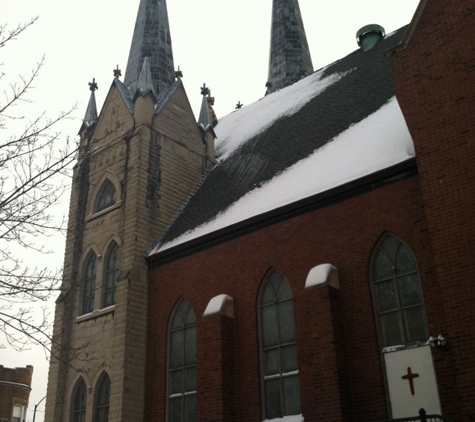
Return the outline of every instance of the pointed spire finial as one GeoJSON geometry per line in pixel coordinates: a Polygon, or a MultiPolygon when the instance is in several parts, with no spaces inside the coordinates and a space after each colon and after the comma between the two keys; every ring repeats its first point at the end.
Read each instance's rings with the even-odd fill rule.
{"type": "Polygon", "coordinates": [[[135,96],[140,95],[144,96],[148,95],[152,95],[155,101],[156,97],[154,91],[154,86],[152,76],[150,61],[150,57],[145,57],[143,61],[143,65],[137,82],[137,90],[135,96]]]}
{"type": "Polygon", "coordinates": [[[270,93],[292,84],[304,77],[313,73],[313,66],[309,50],[298,0],[273,0],[272,24],[271,35],[271,45],[267,93],[270,93]]]}
{"type": "Polygon", "coordinates": [[[245,105],[243,104],[242,104],[239,100],[238,103],[236,105],[236,110],[239,109],[240,109],[245,105]]]}
{"type": "Polygon", "coordinates": [[[98,86],[96,82],[95,83],[95,78],[93,78],[93,81],[88,83],[89,87],[89,89],[93,92],[97,90],[98,90],[98,86]]]}
{"type": "Polygon", "coordinates": [[[212,102],[214,105],[214,98],[210,96],[211,92],[204,82],[203,85],[200,89],[203,97],[198,122],[198,126],[201,130],[203,139],[205,138],[206,133],[210,131],[217,125],[218,121],[214,112],[212,108],[212,102]]]}
{"type": "Polygon", "coordinates": [[[92,81],[88,83],[91,93],[85,115],[79,133],[86,129],[90,127],[97,121],[98,115],[95,97],[95,91],[99,88],[94,77],[92,81]]]}
{"type": "Polygon", "coordinates": [[[121,69],[120,70],[118,64],[116,68],[117,69],[113,69],[113,73],[115,78],[120,78],[118,77],[122,76],[121,69]]]}
{"type": "Polygon", "coordinates": [[[207,88],[205,83],[202,84],[204,85],[200,88],[201,90],[201,95],[205,96],[210,94],[208,93],[210,92],[208,86],[207,88]]]}
{"type": "Polygon", "coordinates": [[[183,78],[183,73],[180,68],[180,66],[178,66],[178,68],[175,72],[175,77],[176,79],[180,79],[183,78]]]}

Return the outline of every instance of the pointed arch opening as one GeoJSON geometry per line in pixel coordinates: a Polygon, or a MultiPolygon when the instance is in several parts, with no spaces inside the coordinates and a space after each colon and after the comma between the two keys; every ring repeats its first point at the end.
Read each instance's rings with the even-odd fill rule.
{"type": "Polygon", "coordinates": [[[81,376],[77,381],[72,394],[72,401],[71,416],[70,418],[71,422],[85,422],[86,416],[87,400],[87,396],[86,385],[84,380],[81,376]]]}
{"type": "Polygon", "coordinates": [[[273,269],[266,276],[261,284],[258,297],[259,339],[263,420],[268,419],[280,418],[290,415],[296,415],[301,413],[299,374],[294,314],[293,297],[291,286],[280,272],[273,269]]]}
{"type": "Polygon", "coordinates": [[[95,393],[94,418],[94,422],[107,422],[108,420],[110,401],[110,390],[111,386],[110,379],[109,375],[105,372],[103,372],[100,377],[97,383],[95,393]]]}
{"type": "Polygon", "coordinates": [[[181,298],[173,309],[169,323],[168,332],[168,360],[167,405],[167,420],[170,422],[180,421],[181,422],[192,422],[196,421],[196,375],[197,353],[196,316],[190,303],[186,299],[181,298]]]}
{"type": "Polygon", "coordinates": [[[103,304],[102,302],[103,307],[111,306],[115,304],[115,296],[119,271],[119,248],[118,244],[114,241],[112,241],[107,250],[106,254],[104,270],[103,304]]]}
{"type": "Polygon", "coordinates": [[[428,339],[428,333],[424,308],[418,268],[416,259],[412,251],[407,244],[397,237],[389,233],[384,233],[374,247],[370,263],[370,277],[374,308],[377,322],[380,344],[382,348],[425,341],[428,339]]]}
{"type": "Polygon", "coordinates": [[[97,213],[106,209],[110,207],[116,203],[117,197],[115,186],[113,184],[109,179],[105,179],[96,197],[94,207],[94,213],[97,213]]]}
{"type": "Polygon", "coordinates": [[[95,290],[96,279],[97,265],[97,258],[95,253],[92,249],[88,254],[85,261],[84,261],[82,273],[82,293],[81,314],[84,314],[92,312],[94,308],[95,290]]]}

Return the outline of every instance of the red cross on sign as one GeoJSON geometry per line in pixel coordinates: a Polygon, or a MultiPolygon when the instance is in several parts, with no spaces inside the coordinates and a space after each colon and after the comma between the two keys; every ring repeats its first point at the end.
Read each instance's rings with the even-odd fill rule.
{"type": "Polygon", "coordinates": [[[412,371],[410,367],[408,367],[407,370],[407,374],[402,376],[401,378],[405,380],[408,380],[410,388],[411,394],[413,395],[415,394],[414,387],[414,381],[413,383],[414,378],[420,377],[418,376],[420,375],[416,373],[412,373],[412,371]]]}

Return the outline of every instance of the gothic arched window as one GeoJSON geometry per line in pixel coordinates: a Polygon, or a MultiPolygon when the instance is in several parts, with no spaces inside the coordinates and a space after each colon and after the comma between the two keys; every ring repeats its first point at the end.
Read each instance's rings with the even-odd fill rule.
{"type": "Polygon", "coordinates": [[[85,422],[86,410],[87,402],[86,385],[83,378],[80,378],[77,382],[73,391],[72,399],[72,403],[71,422],[85,422]]]}
{"type": "Polygon", "coordinates": [[[82,285],[82,308],[81,306],[82,315],[93,311],[94,307],[95,287],[97,262],[96,255],[93,251],[90,251],[85,261],[83,266],[82,285]]]}
{"type": "Polygon", "coordinates": [[[168,422],[192,422],[196,421],[196,365],[197,359],[196,316],[190,304],[186,299],[182,298],[174,308],[169,325],[168,342],[168,407],[167,411],[168,417],[168,422]]]}
{"type": "Polygon", "coordinates": [[[413,343],[419,341],[426,341],[428,337],[420,281],[416,259],[408,246],[398,238],[390,234],[384,234],[377,243],[372,255],[370,274],[374,305],[377,319],[381,346],[385,347],[413,343]]]}
{"type": "Polygon", "coordinates": [[[267,274],[260,288],[258,304],[261,374],[263,419],[281,418],[288,415],[301,414],[299,376],[294,316],[293,297],[290,285],[279,271],[273,270],[267,274]]]}
{"type": "Polygon", "coordinates": [[[110,180],[106,179],[103,183],[99,191],[95,201],[94,212],[99,212],[115,204],[116,200],[116,190],[114,186],[110,180]]]}
{"type": "Polygon", "coordinates": [[[94,408],[95,415],[94,422],[107,422],[108,420],[110,397],[110,379],[108,375],[104,372],[101,376],[97,384],[96,391],[95,410],[94,408]]]}
{"type": "Polygon", "coordinates": [[[115,295],[117,280],[119,272],[119,247],[116,242],[112,242],[109,247],[106,254],[105,266],[104,279],[104,287],[103,306],[106,307],[113,305],[115,302],[115,295]]]}

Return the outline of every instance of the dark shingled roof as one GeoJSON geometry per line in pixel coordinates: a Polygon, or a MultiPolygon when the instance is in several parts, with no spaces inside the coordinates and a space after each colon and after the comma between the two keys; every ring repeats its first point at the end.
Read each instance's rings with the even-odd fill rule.
{"type": "MultiPolygon", "coordinates": [[[[161,240],[160,245],[169,242],[183,234],[213,219],[246,194],[267,182],[301,160],[305,158],[353,125],[361,121],[377,111],[394,96],[390,66],[384,52],[398,44],[403,36],[405,28],[382,40],[371,50],[364,52],[360,49],[322,70],[322,79],[332,75],[345,74],[342,78],[312,99],[293,115],[279,119],[263,132],[244,143],[230,155],[220,162],[218,155],[218,164],[207,176],[197,191],[193,194],[161,240]]],[[[218,141],[220,136],[218,123],[217,129],[218,141]]]]}

